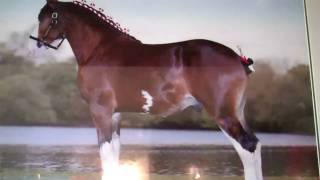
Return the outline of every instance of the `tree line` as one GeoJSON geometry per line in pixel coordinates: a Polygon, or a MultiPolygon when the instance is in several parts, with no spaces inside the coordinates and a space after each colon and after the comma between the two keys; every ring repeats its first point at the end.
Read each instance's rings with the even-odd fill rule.
{"type": "MultiPolygon", "coordinates": [[[[39,65],[34,64],[31,60],[25,57],[16,55],[14,51],[5,48],[4,44],[0,44],[0,125],[23,125],[30,126],[34,125],[57,126],[93,126],[88,109],[87,104],[82,100],[76,85],[76,62],[73,58],[63,62],[51,61],[47,63],[39,65]]],[[[268,63],[257,63],[260,62],[268,62],[257,60],[255,66],[256,72],[250,75],[247,93],[246,118],[251,127],[256,131],[271,132],[285,132],[314,133],[314,128],[312,99],[308,66],[304,64],[298,64],[287,71],[282,73],[276,72],[268,63]]],[[[187,129],[217,129],[216,125],[205,112],[198,112],[190,108],[181,113],[175,114],[167,118],[149,115],[143,115],[136,113],[124,113],[123,118],[121,123],[123,127],[139,128],[164,128],[187,129]]]]}

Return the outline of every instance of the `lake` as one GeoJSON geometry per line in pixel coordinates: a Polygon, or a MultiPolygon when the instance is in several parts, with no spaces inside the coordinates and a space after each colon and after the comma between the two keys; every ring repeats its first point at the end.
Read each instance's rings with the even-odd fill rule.
{"type": "MultiPolygon", "coordinates": [[[[99,177],[100,165],[95,128],[55,128],[33,127],[0,127],[0,180],[11,179],[46,179],[93,179],[99,177]]],[[[242,165],[236,153],[222,133],[211,131],[189,131],[167,130],[123,129],[121,139],[123,146],[121,153],[121,163],[136,163],[143,168],[144,173],[149,174],[149,179],[153,180],[162,179],[171,179],[175,180],[186,179],[190,176],[190,168],[197,169],[204,179],[238,179],[242,172],[242,165]]],[[[264,146],[262,151],[263,167],[264,176],[274,179],[317,179],[318,173],[315,140],[314,136],[309,136],[286,134],[257,134],[264,146]]]]}

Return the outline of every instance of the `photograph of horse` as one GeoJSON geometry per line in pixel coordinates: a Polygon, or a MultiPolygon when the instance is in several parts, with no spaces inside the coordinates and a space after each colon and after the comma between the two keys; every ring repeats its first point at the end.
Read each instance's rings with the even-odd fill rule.
{"type": "Polygon", "coordinates": [[[32,38],[38,41],[37,47],[43,46],[58,49],[50,43],[56,40],[68,40],[76,58],[78,66],[77,84],[81,94],[89,106],[91,116],[97,131],[104,180],[116,177],[115,173],[119,162],[120,146],[120,128],[121,112],[135,112],[157,114],[165,117],[190,106],[203,107],[231,141],[239,155],[244,167],[244,176],[246,180],[262,180],[261,157],[261,143],[248,126],[244,114],[245,100],[245,93],[249,74],[252,72],[251,66],[253,61],[235,52],[231,49],[221,44],[209,40],[197,39],[165,44],[145,44],[130,35],[105,15],[83,2],[59,2],[55,0],[48,0],[39,13],[39,21],[38,36],[32,38]]]}
{"type": "Polygon", "coordinates": [[[0,12],[0,179],[29,180],[41,179],[52,180],[195,180],[289,180],[294,179],[315,180],[319,177],[316,114],[314,108],[314,101],[311,60],[309,55],[306,1],[300,0],[200,0],[163,0],[159,1],[141,0],[22,0],[1,2],[0,12]]]}

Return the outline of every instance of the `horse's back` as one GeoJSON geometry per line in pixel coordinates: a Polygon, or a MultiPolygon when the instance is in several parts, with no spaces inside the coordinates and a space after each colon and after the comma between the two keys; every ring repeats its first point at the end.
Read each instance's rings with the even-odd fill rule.
{"type": "MultiPolygon", "coordinates": [[[[187,67],[216,66],[220,66],[220,65],[224,66],[234,64],[240,65],[241,64],[239,60],[239,55],[230,48],[222,44],[213,41],[202,39],[196,39],[184,41],[165,44],[142,44],[142,49],[149,53],[169,53],[171,58],[183,58],[183,65],[187,67]]],[[[165,63],[166,59],[155,58],[162,63],[165,63]]],[[[161,55],[158,56],[161,57],[161,55]]]]}

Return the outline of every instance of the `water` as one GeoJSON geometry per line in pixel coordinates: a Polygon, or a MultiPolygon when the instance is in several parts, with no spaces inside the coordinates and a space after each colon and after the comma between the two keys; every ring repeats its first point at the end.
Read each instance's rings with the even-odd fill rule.
{"type": "MultiPolygon", "coordinates": [[[[75,129],[63,128],[41,128],[37,127],[31,128],[5,127],[0,127],[0,179],[23,179],[28,176],[31,176],[28,180],[35,179],[37,174],[48,174],[56,179],[68,179],[73,176],[80,174],[100,173],[100,163],[96,144],[95,130],[88,128],[75,129]]],[[[122,131],[123,140],[124,145],[121,152],[121,163],[135,162],[144,167],[144,171],[153,175],[176,177],[182,176],[190,174],[190,167],[197,167],[202,175],[212,177],[237,177],[243,174],[241,163],[237,155],[224,136],[217,132],[181,131],[165,130],[163,131],[126,129],[122,131]]],[[[265,134],[258,134],[263,144],[267,145],[262,152],[264,175],[270,177],[281,177],[285,176],[294,177],[301,179],[308,177],[316,177],[318,173],[317,169],[317,158],[314,137],[308,136],[265,134]]]]}
{"type": "MultiPolygon", "coordinates": [[[[58,146],[69,145],[97,145],[96,130],[93,128],[63,128],[41,127],[0,127],[0,145],[32,145],[53,146],[60,145],[58,146]]],[[[221,132],[209,131],[193,131],[171,130],[158,130],[136,129],[121,129],[121,140],[122,144],[129,145],[158,146],[197,145],[223,145],[230,146],[231,144],[227,138],[221,132]]],[[[289,146],[315,146],[316,141],[314,136],[309,136],[286,134],[269,134],[257,133],[258,138],[259,138],[264,146],[286,147],[289,146]]]]}

